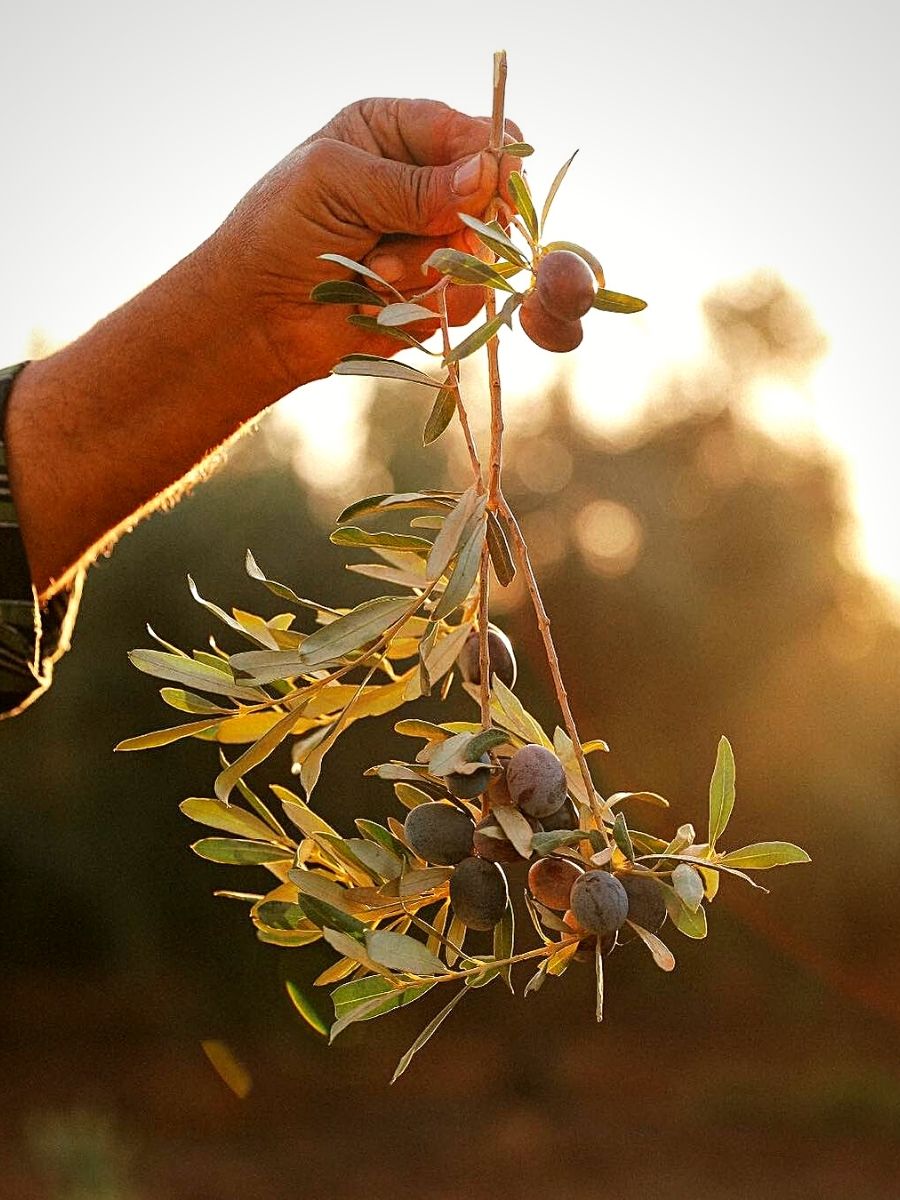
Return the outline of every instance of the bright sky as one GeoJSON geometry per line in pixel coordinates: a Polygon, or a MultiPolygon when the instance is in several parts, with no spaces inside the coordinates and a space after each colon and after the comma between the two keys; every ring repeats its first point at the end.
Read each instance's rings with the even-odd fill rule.
{"type": "MultiPolygon", "coordinates": [[[[845,455],[867,563],[900,591],[900,472],[896,468],[897,361],[900,175],[896,143],[898,10],[892,3],[803,0],[702,0],[497,5],[459,0],[451,6],[274,0],[253,4],[222,0],[154,0],[154,4],[84,0],[74,5],[18,4],[0,26],[5,61],[0,77],[0,281],[0,365],[22,358],[33,328],[55,341],[70,340],[201,242],[258,176],[347,102],[372,94],[433,96],[471,113],[488,111],[492,50],[509,51],[508,110],[537,149],[528,172],[539,194],[573,148],[582,151],[555,208],[552,233],[590,246],[603,261],[609,286],[650,300],[644,315],[591,321],[578,371],[579,387],[596,400],[594,420],[622,423],[659,372],[702,351],[699,299],[714,285],[765,266],[805,296],[831,343],[831,352],[806,394],[769,394],[759,416],[771,429],[819,434],[845,455]]],[[[518,340],[504,367],[509,385],[530,386],[557,363],[518,340]]],[[[351,413],[357,401],[336,378],[301,391],[300,406],[327,395],[331,412],[351,413]]]]}

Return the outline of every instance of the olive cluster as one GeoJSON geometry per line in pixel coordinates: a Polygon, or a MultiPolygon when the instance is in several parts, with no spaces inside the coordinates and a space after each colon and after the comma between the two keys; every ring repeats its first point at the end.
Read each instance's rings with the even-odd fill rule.
{"type": "Polygon", "coordinates": [[[583,335],[581,319],[591,309],[596,295],[594,275],[587,263],[577,254],[568,250],[554,250],[540,258],[535,269],[535,287],[527,295],[520,308],[520,321],[522,329],[533,342],[544,349],[555,352],[567,352],[575,349],[581,343],[583,335]]]}
{"type": "Polygon", "coordinates": [[[449,886],[451,906],[456,916],[470,929],[491,930],[503,916],[508,904],[507,881],[500,864],[522,861],[522,857],[505,833],[495,811],[502,806],[516,809],[534,829],[574,829],[578,827],[577,811],[567,794],[565,771],[556,754],[542,746],[529,743],[511,756],[500,775],[492,774],[487,755],[482,760],[486,765],[470,774],[452,773],[445,780],[453,798],[420,804],[408,812],[403,831],[412,850],[428,863],[455,867],[449,886]],[[476,823],[465,808],[457,806],[452,800],[470,800],[483,795],[483,817],[476,823]]]}

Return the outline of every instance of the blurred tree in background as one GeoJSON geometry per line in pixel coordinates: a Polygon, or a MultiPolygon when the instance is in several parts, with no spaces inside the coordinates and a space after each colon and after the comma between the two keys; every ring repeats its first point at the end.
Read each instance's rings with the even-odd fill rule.
{"type": "MultiPolygon", "coordinates": [[[[593,1028],[586,980],[567,979],[526,1002],[480,993],[477,1030],[441,1033],[409,1080],[429,1078],[429,1096],[408,1136],[427,1137],[465,1088],[485,1139],[525,1165],[592,1126],[597,1083],[627,1060],[632,1079],[619,1077],[623,1113],[659,1138],[670,1136],[670,1196],[739,1196],[774,1138],[809,1139],[808,1195],[892,1196],[900,1088],[890,1055],[900,1020],[900,917],[890,901],[900,865],[900,634],[889,602],[853,561],[853,527],[839,464],[819,448],[774,442],[749,420],[748,400],[761,378],[803,382],[823,351],[823,340],[800,301],[777,279],[763,275],[709,297],[710,358],[662,389],[628,439],[606,439],[580,420],[565,376],[509,418],[505,487],[529,537],[581,731],[608,740],[613,752],[595,767],[602,792],[649,787],[668,795],[679,818],[702,826],[718,734],[730,736],[739,766],[735,845],[773,832],[810,850],[813,867],[771,878],[768,898],[726,882],[706,947],[671,938],[680,968],[666,979],[638,954],[616,954],[609,968],[607,1023],[593,1028]],[[688,1095],[732,1135],[732,1184],[700,1182],[690,1172],[688,1095]],[[653,1079],[655,1092],[684,1099],[647,1114],[642,1089],[653,1079]],[[691,1072],[685,1049],[721,1064],[691,1072]],[[584,1124],[561,1125],[565,1107],[578,1103],[584,1124]],[[541,1109],[542,1097],[564,1106],[551,1120],[541,1109]]],[[[0,726],[1,1030],[16,1063],[0,1087],[0,1162],[37,1198],[18,1138],[23,1113],[89,1100],[124,1117],[170,1197],[282,1196],[257,1160],[264,1125],[270,1168],[304,1135],[262,1120],[300,1085],[290,1071],[315,1077],[326,1096],[307,1151],[324,1167],[341,1159],[340,1141],[328,1142],[327,1113],[341,1113],[341,1086],[374,1097],[367,1165],[356,1182],[375,1197],[393,1167],[374,1150],[376,1132],[410,1120],[404,1091],[384,1093],[386,1064],[409,1035],[401,1013],[376,1042],[365,1029],[327,1051],[294,1019],[281,984],[298,973],[290,953],[257,943],[242,907],[211,896],[213,888],[252,882],[251,873],[201,863],[186,848],[198,834],[176,807],[185,796],[209,794],[217,751],[196,741],[139,756],[111,754],[118,739],[166,723],[154,686],[127,666],[127,649],[148,643],[144,622],[180,646],[202,646],[211,631],[206,614],[189,600],[188,571],[208,598],[272,615],[274,601],[241,570],[247,546],[267,573],[310,595],[362,600],[366,584],[345,571],[325,532],[341,501],[327,479],[305,484],[256,437],[239,444],[227,465],[173,511],[147,522],[90,572],[75,641],[50,694],[20,718],[0,726]],[[262,1095],[243,1117],[195,1050],[200,1037],[222,1035],[253,1046],[262,1095]],[[181,1136],[212,1140],[231,1171],[179,1175],[163,1150],[181,1136]]],[[[369,491],[401,490],[455,469],[455,431],[424,452],[415,445],[408,393],[381,387],[365,407],[366,441],[354,471],[369,491]]],[[[389,785],[360,778],[365,767],[391,754],[391,732],[363,721],[326,764],[317,803],[340,826],[366,788],[374,815],[393,810],[389,785]]],[[[539,718],[554,719],[535,629],[516,585],[497,595],[498,617],[518,648],[521,694],[539,718]]],[[[620,1197],[642,1194],[641,1167],[632,1163],[626,1181],[616,1178],[620,1197]]],[[[573,1171],[567,1196],[594,1195],[588,1173],[573,1171]]],[[[285,753],[260,770],[260,779],[288,779],[285,753]]],[[[306,1195],[349,1196],[354,1173],[343,1180],[306,1195]]],[[[452,1159],[430,1147],[435,1180],[452,1159]]]]}

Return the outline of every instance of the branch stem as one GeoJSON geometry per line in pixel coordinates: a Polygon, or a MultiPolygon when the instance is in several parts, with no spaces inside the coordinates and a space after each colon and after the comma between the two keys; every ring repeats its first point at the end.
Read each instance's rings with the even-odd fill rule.
{"type": "Polygon", "coordinates": [[[501,494],[500,503],[513,543],[513,549],[524,576],[543,642],[550,671],[566,730],[573,744],[574,752],[586,790],[589,804],[597,826],[609,846],[609,837],[603,818],[603,808],[595,790],[569,701],[551,631],[550,621],[542,599],[526,542],[514,514],[505,498],[501,494]]]}
{"type": "MultiPolygon", "coordinates": [[[[456,412],[468,451],[476,488],[479,494],[483,494],[485,486],[480,461],[461,394],[459,375],[459,363],[454,361],[450,364],[449,371],[450,384],[455,390],[456,412]]],[[[439,294],[441,329],[445,359],[449,357],[451,349],[447,303],[447,279],[439,294]]]]}

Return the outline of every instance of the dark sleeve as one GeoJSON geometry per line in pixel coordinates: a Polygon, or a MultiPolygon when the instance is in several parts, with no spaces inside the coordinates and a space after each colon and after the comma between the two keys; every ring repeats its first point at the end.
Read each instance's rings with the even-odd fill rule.
{"type": "Polygon", "coordinates": [[[57,594],[42,608],[37,601],[9,483],[4,435],[7,400],[16,376],[27,363],[0,370],[0,720],[21,712],[49,687],[55,663],[69,647],[83,582],[83,571],[79,573],[70,586],[57,594]]]}

